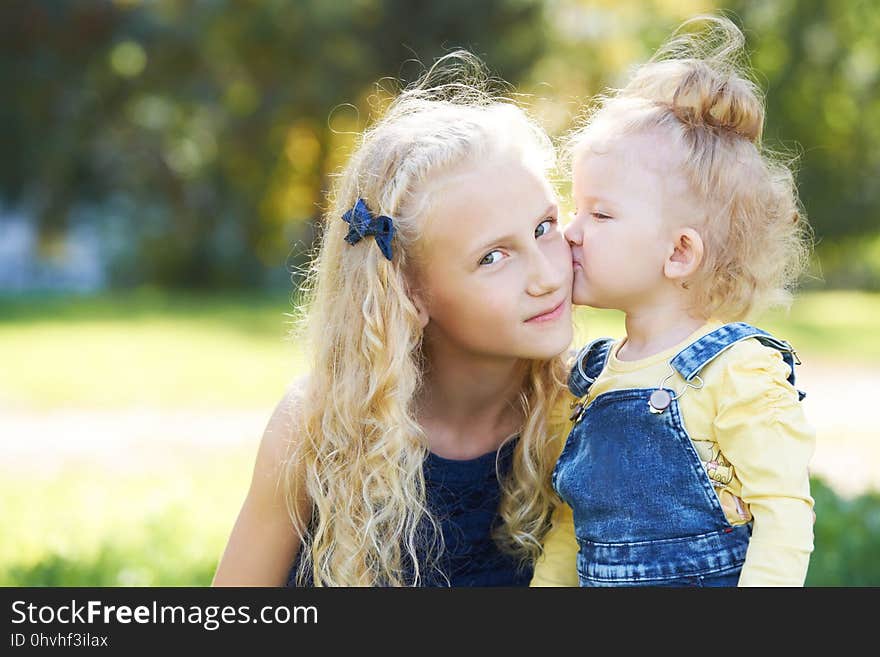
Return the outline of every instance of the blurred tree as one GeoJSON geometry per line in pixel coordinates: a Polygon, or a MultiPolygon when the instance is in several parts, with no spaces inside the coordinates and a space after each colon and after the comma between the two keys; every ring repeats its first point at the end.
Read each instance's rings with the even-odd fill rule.
{"type": "Polygon", "coordinates": [[[22,209],[36,220],[45,236],[62,230],[77,216],[104,221],[120,243],[119,280],[152,282],[169,286],[249,285],[261,281],[266,268],[279,268],[296,237],[308,240],[308,224],[317,214],[329,175],[344,155],[346,129],[362,129],[365,120],[342,115],[337,126],[330,119],[335,106],[354,102],[366,117],[366,97],[373,83],[386,76],[409,80],[421,71],[402,64],[413,57],[426,64],[453,47],[466,47],[483,56],[494,72],[515,82],[543,52],[542,8],[537,0],[406,2],[402,0],[262,0],[258,2],[161,0],[16,1],[0,3],[0,69],[7,101],[0,105],[4,159],[0,163],[0,201],[22,209]]]}
{"type": "Polygon", "coordinates": [[[739,15],[753,51],[753,63],[767,92],[767,136],[788,143],[798,143],[802,151],[800,182],[801,196],[819,235],[830,240],[877,231],[880,226],[880,189],[874,182],[880,171],[880,45],[876,37],[880,29],[880,4],[870,1],[835,2],[830,0],[747,2],[741,0],[731,5],[739,15]]]}
{"type": "MultiPolygon", "coordinates": [[[[6,85],[0,111],[0,204],[19,208],[37,221],[46,238],[81,219],[101,224],[116,257],[118,282],[150,281],[170,286],[254,284],[280,268],[294,245],[293,265],[302,261],[330,174],[346,159],[354,132],[366,126],[375,82],[387,76],[409,82],[422,71],[408,59],[428,63],[453,47],[466,47],[483,56],[494,72],[534,94],[531,103],[552,132],[566,129],[591,95],[623,81],[631,66],[643,62],[683,19],[724,6],[745,31],[758,81],[768,94],[767,143],[801,152],[799,182],[802,200],[824,248],[823,261],[835,268],[880,248],[880,188],[872,183],[880,169],[880,46],[874,36],[880,27],[880,4],[870,1],[790,0],[519,0],[449,1],[360,0],[234,1],[138,0],[11,0],[0,4],[0,74],[6,85]],[[831,247],[844,243],[875,245],[859,251],[832,252],[831,247]]],[[[877,277],[862,266],[855,281],[877,277]]]]}

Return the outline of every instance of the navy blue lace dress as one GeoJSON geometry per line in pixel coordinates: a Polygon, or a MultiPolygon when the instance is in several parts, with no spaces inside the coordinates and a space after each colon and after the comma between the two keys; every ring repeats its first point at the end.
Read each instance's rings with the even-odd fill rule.
{"type": "MultiPolygon", "coordinates": [[[[423,465],[428,505],[442,532],[445,548],[440,555],[437,569],[422,569],[425,586],[473,587],[478,586],[528,586],[532,573],[532,567],[519,567],[515,559],[501,552],[491,537],[491,529],[498,520],[497,516],[500,493],[498,478],[496,474],[496,455],[498,459],[498,471],[502,477],[509,472],[516,440],[511,440],[498,451],[467,460],[451,460],[429,453],[423,465]]],[[[289,571],[288,586],[294,586],[298,560],[289,571]]]]}

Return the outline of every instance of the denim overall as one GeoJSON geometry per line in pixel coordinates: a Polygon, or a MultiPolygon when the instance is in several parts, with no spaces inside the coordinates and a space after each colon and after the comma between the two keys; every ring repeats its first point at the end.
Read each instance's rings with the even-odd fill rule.
{"type": "MultiPolygon", "coordinates": [[[[579,547],[577,566],[581,586],[736,586],[745,557],[751,533],[751,523],[733,526],[728,522],[711,482],[686,431],[676,399],[689,389],[703,387],[699,374],[706,365],[735,343],[751,338],[780,351],[791,372],[788,380],[793,386],[796,355],[789,344],[745,323],[724,325],[689,345],[670,360],[670,374],[657,388],[612,390],[599,395],[587,406],[575,410],[576,421],[552,474],[552,485],[561,498],[573,509],[576,537],[579,547]],[[677,372],[687,384],[681,391],[663,386],[677,372]]],[[[587,345],[578,355],[567,384],[574,395],[582,399],[605,366],[613,341],[604,337],[587,345]]]]}

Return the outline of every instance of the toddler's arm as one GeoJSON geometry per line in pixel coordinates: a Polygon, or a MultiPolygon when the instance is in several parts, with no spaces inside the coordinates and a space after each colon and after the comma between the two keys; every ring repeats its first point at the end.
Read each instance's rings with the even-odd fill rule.
{"type": "Polygon", "coordinates": [[[732,464],[742,485],[742,499],[749,504],[754,520],[752,535],[739,582],[739,586],[803,586],[813,546],[813,499],[810,494],[808,465],[815,448],[815,432],[806,420],[796,390],[787,380],[789,369],[777,351],[750,339],[730,349],[724,360],[724,371],[713,428],[721,451],[732,464]]]}
{"type": "MultiPolygon", "coordinates": [[[[576,543],[572,508],[560,500],[551,517],[551,526],[543,541],[543,551],[536,563],[530,587],[579,587],[579,578],[577,572],[577,554],[580,546],[576,543]]],[[[549,423],[552,432],[560,438],[553,449],[553,457],[558,458],[564,448],[567,438],[573,427],[573,422],[569,419],[570,403],[575,399],[565,394],[562,399],[557,403],[550,414],[549,423]]],[[[573,362],[577,352],[572,350],[568,355],[569,362],[573,362]]]]}
{"type": "Polygon", "coordinates": [[[572,509],[562,501],[554,511],[552,518],[552,526],[545,537],[542,556],[538,559],[530,586],[535,587],[554,587],[579,586],[579,580],[576,567],[578,547],[575,537],[572,509]]]}

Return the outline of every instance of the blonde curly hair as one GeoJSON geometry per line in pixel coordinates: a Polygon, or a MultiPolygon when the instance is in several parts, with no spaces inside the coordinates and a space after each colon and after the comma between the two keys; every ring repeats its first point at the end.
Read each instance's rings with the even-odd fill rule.
{"type": "Polygon", "coordinates": [[[596,141],[649,131],[670,143],[670,151],[693,195],[694,206],[702,211],[694,226],[704,242],[704,256],[696,276],[683,284],[690,291],[693,308],[705,315],[729,321],[739,320],[772,306],[790,304],[793,289],[808,263],[813,235],[798,199],[792,168],[794,160],[763,147],[764,102],[759,88],[749,79],[743,34],[729,18],[719,15],[697,17],[685,22],[645,65],[640,66],[625,87],[599,97],[588,111],[583,122],[567,137],[566,146],[570,164],[596,141]],[[699,23],[706,25],[702,31],[688,32],[684,29],[699,23]]]}
{"type": "MultiPolygon", "coordinates": [[[[303,318],[311,369],[298,405],[293,445],[283,471],[288,510],[302,541],[297,582],[318,585],[417,585],[425,581],[444,545],[428,508],[422,466],[429,449],[413,410],[423,371],[422,330],[410,295],[408,270],[416,266],[421,225],[434,200],[431,182],[444,174],[462,169],[489,152],[508,151],[544,171],[553,165],[553,147],[547,136],[516,104],[487,92],[489,81],[477,59],[460,51],[439,60],[420,82],[398,94],[380,120],[368,129],[336,182],[324,220],[320,250],[309,272],[303,318]],[[388,261],[374,244],[352,247],[343,241],[349,226],[339,217],[362,198],[373,213],[394,218],[394,258],[388,261]],[[295,491],[306,491],[310,512],[303,518],[295,491]]],[[[560,405],[565,367],[560,358],[524,362],[521,410],[524,419],[509,475],[501,481],[500,523],[495,539],[504,550],[528,562],[536,559],[556,499],[548,481],[563,430],[553,430],[551,412],[560,405]]]]}

